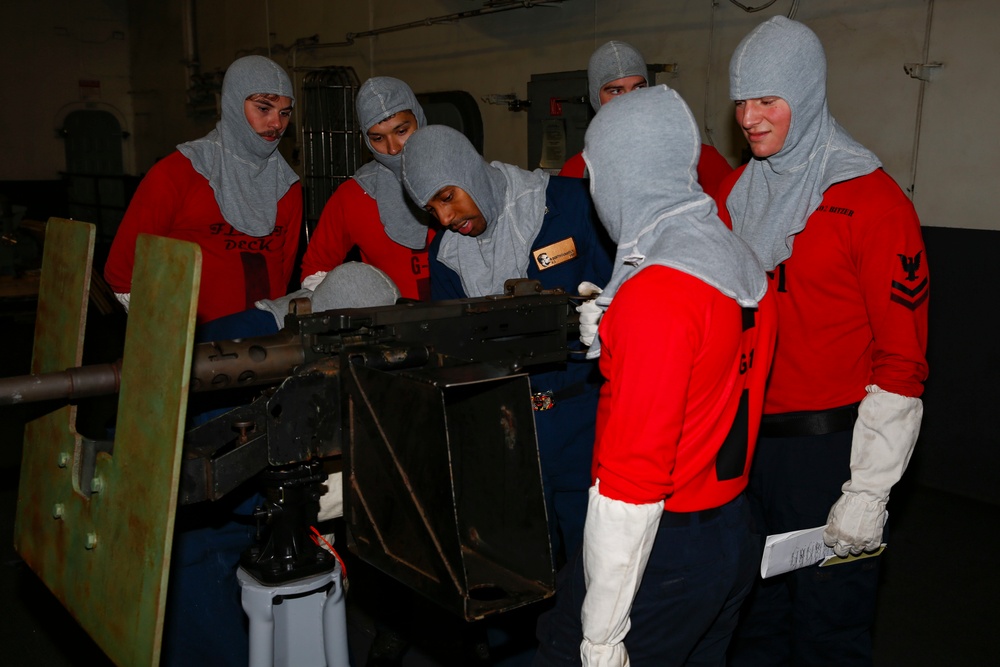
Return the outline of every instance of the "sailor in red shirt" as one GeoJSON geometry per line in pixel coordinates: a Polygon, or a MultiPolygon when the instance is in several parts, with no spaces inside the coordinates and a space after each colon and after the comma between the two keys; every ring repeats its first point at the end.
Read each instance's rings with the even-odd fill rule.
{"type": "Polygon", "coordinates": [[[254,307],[256,300],[277,298],[287,293],[295,263],[302,217],[302,196],[299,178],[276,149],[288,125],[294,100],[290,78],[278,64],[261,56],[248,56],[235,61],[226,72],[222,92],[222,116],[215,129],[202,139],[181,144],[176,151],[154,165],[139,185],[113,241],[105,268],[106,281],[128,310],[137,234],[146,233],[197,243],[202,253],[202,273],[197,312],[198,324],[254,307]]]}
{"type": "MultiPolygon", "coordinates": [[[[850,137],[829,114],[826,95],[826,62],[822,44],[808,26],[777,16],[756,27],[738,46],[730,64],[730,96],[736,103],[736,117],[755,157],[726,181],[718,197],[724,219],[754,249],[768,273],[778,312],[779,337],[767,393],[760,441],[748,492],[762,536],[826,525],[824,539],[840,556],[875,550],[882,544],[889,490],[902,476],[917,438],[922,414],[921,394],[928,369],[926,360],[928,272],[919,221],[909,199],[883,170],[877,157],[850,137]]],[[[817,570],[816,565],[760,582],[752,594],[733,645],[730,665],[871,665],[870,627],[874,616],[879,558],[817,570]]]]}
{"type": "Polygon", "coordinates": [[[313,289],[329,271],[343,263],[353,247],[358,247],[363,261],[385,272],[407,299],[426,300],[430,298],[427,246],[434,234],[429,217],[406,197],[400,182],[400,152],[407,139],[417,128],[427,125],[424,113],[411,89],[403,81],[390,77],[372,77],[359,88],[356,100],[357,115],[360,126],[366,129],[365,141],[374,158],[338,187],[325,206],[314,234],[306,250],[302,265],[303,287],[313,289]]]}
{"type": "MultiPolygon", "coordinates": [[[[595,113],[603,104],[620,95],[647,87],[648,70],[644,57],[631,44],[613,40],[604,44],[593,53],[588,64],[588,81],[590,101],[595,113]]],[[[725,159],[712,145],[702,144],[700,157],[697,164],[698,182],[707,195],[714,197],[720,183],[733,169],[725,159]]],[[[558,175],[581,178],[587,173],[582,153],[578,153],[567,160],[558,175]]]]}
{"type": "MultiPolygon", "coordinates": [[[[197,310],[199,334],[209,333],[220,320],[254,308],[255,301],[280,297],[287,292],[295,261],[302,214],[301,188],[297,177],[276,149],[289,122],[293,101],[292,83],[282,67],[262,56],[247,56],[232,63],[225,74],[222,90],[222,118],[205,138],[183,144],[153,167],[140,184],[115,237],[105,269],[106,280],[127,309],[130,298],[136,236],[142,232],[198,243],[202,256],[202,278],[197,310]]],[[[170,557],[169,591],[164,611],[161,665],[172,667],[192,665],[245,666],[249,660],[249,641],[236,573],[241,552],[252,544],[254,530],[251,515],[256,501],[249,487],[244,487],[218,502],[178,506],[170,557]]],[[[187,415],[196,422],[193,403],[187,415]]]]}
{"type": "Polygon", "coordinates": [[[583,547],[561,576],[554,609],[540,619],[538,665],[653,665],[722,664],[740,604],[751,588],[760,557],[743,491],[747,483],[777,323],[764,272],[750,248],[719,221],[714,202],[694,179],[699,144],[697,123],[680,96],[663,85],[632,93],[601,108],[587,132],[584,155],[592,175],[591,190],[598,214],[618,248],[613,276],[595,302],[607,310],[589,355],[597,354],[606,381],[601,392],[593,471],[583,547]]]}

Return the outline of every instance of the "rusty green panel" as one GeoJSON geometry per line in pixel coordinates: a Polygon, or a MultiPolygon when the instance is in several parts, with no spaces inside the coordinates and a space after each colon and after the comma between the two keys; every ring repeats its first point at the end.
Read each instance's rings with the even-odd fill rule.
{"type": "MultiPolygon", "coordinates": [[[[84,499],[72,475],[79,469],[80,444],[71,407],[57,411],[27,424],[14,541],[20,554],[107,655],[119,666],[156,666],[159,660],[168,572],[177,496],[201,259],[196,245],[143,234],[138,238],[113,456],[99,455],[95,474],[101,490],[84,499]]],[[[86,242],[74,222],[63,232],[63,221],[51,222],[46,237],[39,305],[39,321],[49,315],[64,322],[68,332],[83,332],[90,261],[84,261],[83,245],[92,253],[93,227],[86,242]],[[45,272],[55,264],[58,285],[45,272]]],[[[80,348],[47,333],[37,324],[33,373],[79,365],[80,348]]]]}

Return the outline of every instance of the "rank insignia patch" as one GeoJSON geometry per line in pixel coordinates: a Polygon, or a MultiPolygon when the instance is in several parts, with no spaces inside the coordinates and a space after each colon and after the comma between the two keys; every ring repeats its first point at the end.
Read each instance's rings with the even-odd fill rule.
{"type": "Polygon", "coordinates": [[[577,253],[574,240],[571,237],[534,251],[533,255],[536,265],[539,270],[543,270],[551,268],[576,257],[577,253]]]}
{"type": "Polygon", "coordinates": [[[892,280],[892,287],[891,300],[913,310],[922,304],[928,297],[928,279],[925,275],[921,275],[921,262],[923,250],[912,256],[898,254],[901,269],[900,280],[892,280]]]}

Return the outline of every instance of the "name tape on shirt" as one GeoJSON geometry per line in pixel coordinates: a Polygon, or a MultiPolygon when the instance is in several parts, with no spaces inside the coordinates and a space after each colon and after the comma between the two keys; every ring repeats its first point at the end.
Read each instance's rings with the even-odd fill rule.
{"type": "Polygon", "coordinates": [[[571,237],[534,251],[533,255],[537,268],[541,271],[551,268],[577,257],[577,252],[573,238],[571,237]]]}

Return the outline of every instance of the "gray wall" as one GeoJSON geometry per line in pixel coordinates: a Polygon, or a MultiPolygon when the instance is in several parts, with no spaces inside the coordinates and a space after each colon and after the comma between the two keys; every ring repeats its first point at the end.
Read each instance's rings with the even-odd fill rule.
{"type": "MultiPolygon", "coordinates": [[[[68,114],[79,109],[99,109],[113,113],[125,131],[130,131],[134,123],[134,112],[130,98],[129,62],[130,32],[126,21],[125,0],[39,0],[35,2],[5,2],[0,30],[0,88],[6,96],[5,130],[0,139],[0,181],[13,181],[54,179],[65,166],[63,145],[56,132],[68,114]],[[84,85],[80,82],[99,82],[99,87],[84,85]]],[[[125,141],[125,169],[133,172],[136,168],[131,142],[125,141]]]]}

